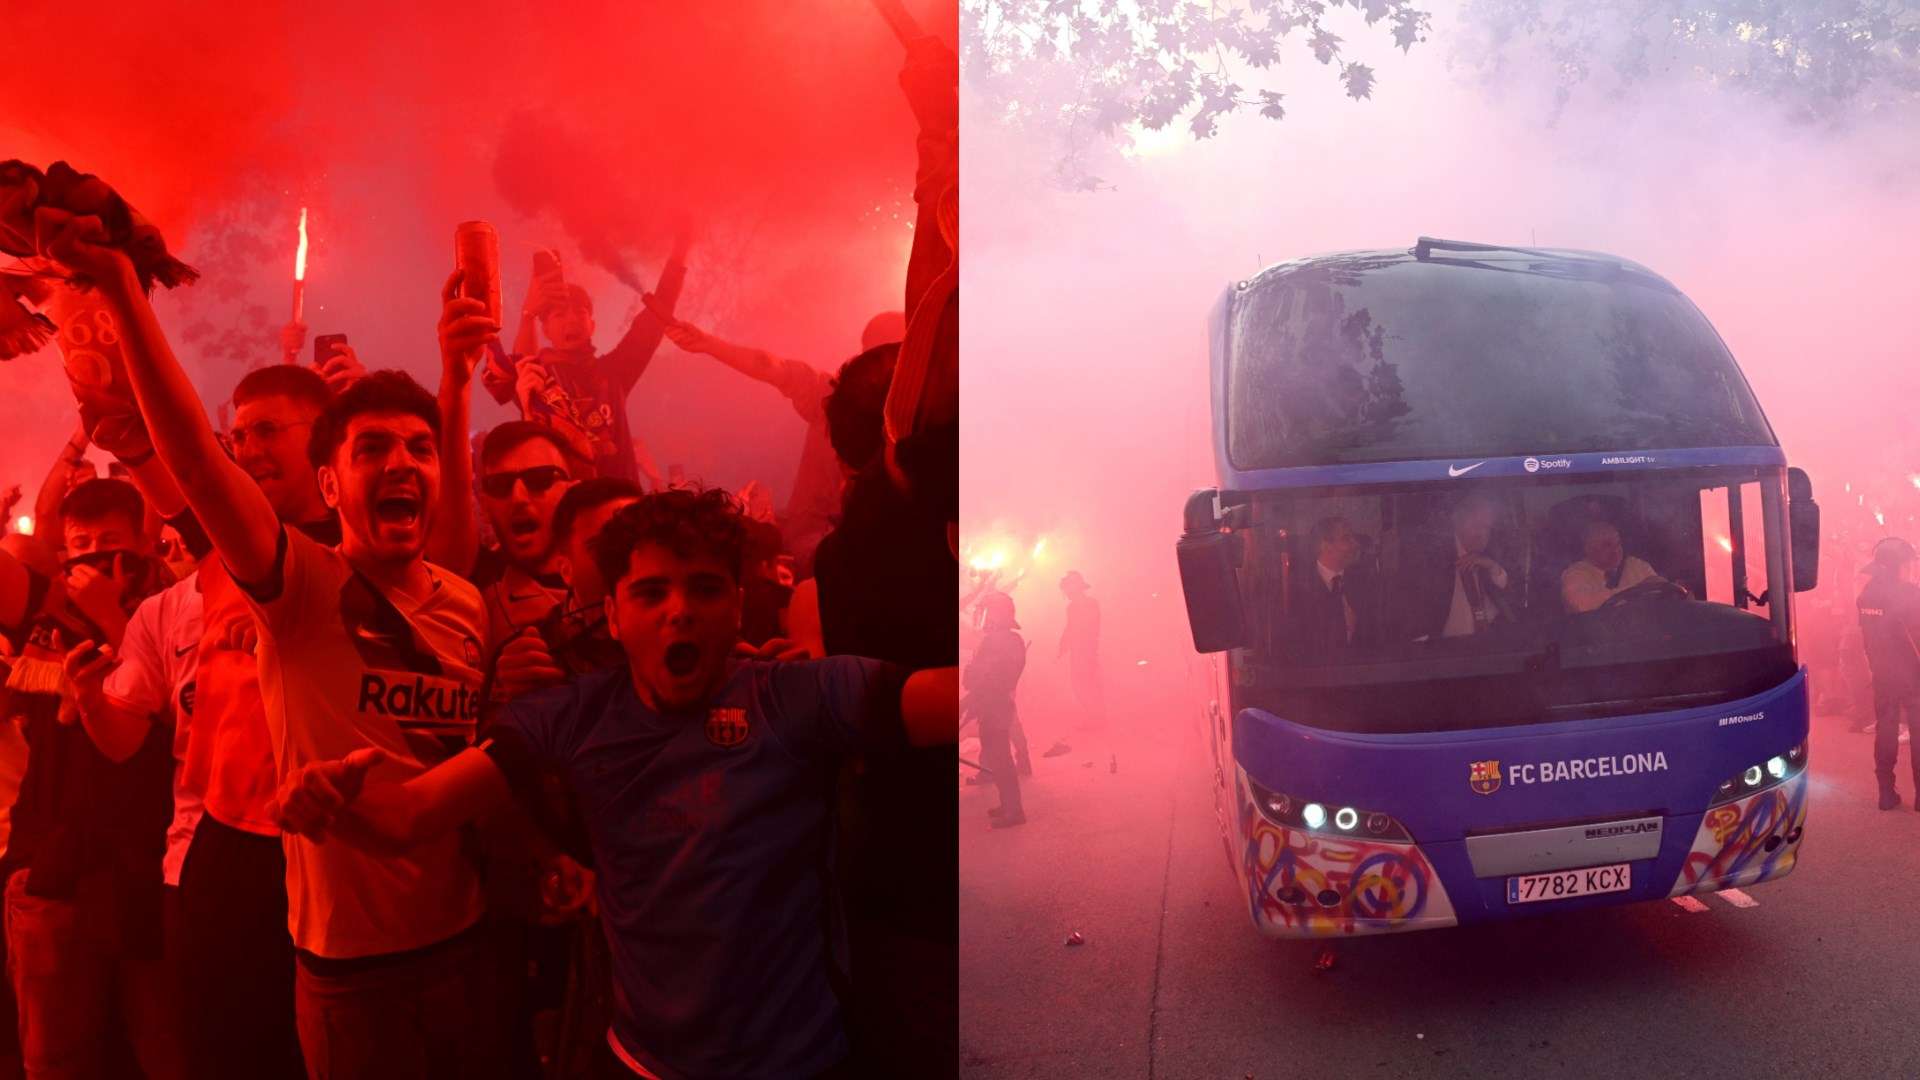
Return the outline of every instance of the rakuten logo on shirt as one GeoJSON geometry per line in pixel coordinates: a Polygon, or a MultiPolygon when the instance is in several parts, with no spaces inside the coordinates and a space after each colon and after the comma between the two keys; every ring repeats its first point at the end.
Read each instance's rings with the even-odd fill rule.
{"type": "Polygon", "coordinates": [[[357,710],[396,718],[404,724],[410,721],[423,724],[476,723],[479,717],[480,695],[462,683],[410,673],[369,671],[362,674],[357,710]]]}

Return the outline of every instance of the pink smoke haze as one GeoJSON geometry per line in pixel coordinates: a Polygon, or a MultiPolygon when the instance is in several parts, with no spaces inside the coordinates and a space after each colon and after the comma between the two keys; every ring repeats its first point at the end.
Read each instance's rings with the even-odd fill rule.
{"type": "Polygon", "coordinates": [[[1834,132],[1790,125],[1756,101],[1674,78],[1621,105],[1587,93],[1553,118],[1550,80],[1518,69],[1500,85],[1482,85],[1454,51],[1463,42],[1454,13],[1435,6],[1432,42],[1404,56],[1357,30],[1348,42],[1380,75],[1370,102],[1348,101],[1322,68],[1290,58],[1277,69],[1289,100],[1285,121],[1236,114],[1206,143],[1155,136],[1141,154],[1092,162],[1111,190],[1079,195],[1047,186],[1056,144],[1006,131],[967,98],[964,422],[962,519],[970,536],[1049,528],[1071,538],[1045,582],[1016,590],[1023,624],[1050,656],[1064,607],[1054,583],[1069,563],[1086,573],[1104,607],[1110,702],[1178,680],[1192,658],[1173,555],[1185,493],[1215,483],[1209,446],[1206,315],[1227,284],[1273,262],[1335,250],[1410,247],[1418,236],[1600,250],[1643,263],[1674,282],[1707,313],[1749,377],[1792,462],[1809,470],[1827,516],[1824,594],[1859,588],[1857,547],[1877,537],[1870,511],[1885,502],[1889,527],[1918,536],[1920,440],[1913,422],[1920,326],[1912,316],[1920,130],[1891,116],[1834,132]]]}
{"type": "MultiPolygon", "coordinates": [[[[174,251],[207,275],[201,284],[160,298],[161,317],[211,408],[258,356],[275,359],[274,334],[287,317],[299,207],[309,207],[313,242],[304,302],[311,333],[345,332],[368,367],[401,366],[425,381],[438,377],[433,328],[457,222],[484,218],[499,227],[510,340],[536,247],[560,248],[569,276],[595,297],[598,346],[611,348],[638,309],[639,295],[612,273],[618,267],[651,289],[682,222],[695,238],[679,314],[724,337],[832,369],[858,351],[860,330],[875,312],[899,308],[911,234],[915,123],[896,82],[905,51],[868,1],[530,5],[500,2],[397,4],[352,0],[342,4],[103,5],[78,12],[45,3],[7,12],[8,62],[0,71],[0,155],[45,165],[61,157],[108,180],[163,228],[174,251]]],[[[777,392],[664,344],[630,404],[635,429],[660,463],[735,489],[757,478],[785,500],[804,427],[777,392]]],[[[71,426],[56,357],[51,350],[7,366],[8,393],[0,398],[0,477],[34,489],[71,426]]],[[[909,0],[913,14],[951,39],[956,0],[909,0]]],[[[479,393],[474,424],[489,427],[507,414],[479,393]]]]}

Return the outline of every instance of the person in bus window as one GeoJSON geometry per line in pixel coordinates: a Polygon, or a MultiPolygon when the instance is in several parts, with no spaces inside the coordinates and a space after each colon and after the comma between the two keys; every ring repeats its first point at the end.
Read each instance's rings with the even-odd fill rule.
{"type": "MultiPolygon", "coordinates": [[[[1901,722],[1920,723],[1920,645],[1916,645],[1916,628],[1920,628],[1920,587],[1910,581],[1917,552],[1908,542],[1894,536],[1880,541],[1867,568],[1871,578],[1857,599],[1858,618],[1872,679],[1875,716],[1874,763],[1880,792],[1879,809],[1897,809],[1902,802],[1894,778],[1901,722]]],[[[1920,810],[1920,756],[1912,759],[1916,789],[1916,808],[1920,810]]]]}
{"type": "Polygon", "coordinates": [[[1572,564],[1562,575],[1562,597],[1569,613],[1585,613],[1597,609],[1614,596],[1648,582],[1663,580],[1645,560],[1626,554],[1618,526],[1604,520],[1589,522],[1583,531],[1583,559],[1572,564]]]}
{"type": "Polygon", "coordinates": [[[1497,516],[1497,506],[1489,496],[1477,493],[1463,497],[1451,510],[1451,530],[1414,554],[1407,601],[1415,639],[1464,637],[1486,632],[1500,623],[1516,620],[1508,594],[1511,579],[1506,569],[1489,554],[1497,516]]]}
{"type": "Polygon", "coordinates": [[[1290,605],[1294,660],[1300,663],[1323,663],[1339,659],[1367,640],[1371,607],[1365,603],[1365,580],[1358,570],[1361,540],[1344,517],[1327,517],[1316,522],[1309,535],[1309,546],[1315,557],[1304,573],[1295,572],[1290,605]]]}

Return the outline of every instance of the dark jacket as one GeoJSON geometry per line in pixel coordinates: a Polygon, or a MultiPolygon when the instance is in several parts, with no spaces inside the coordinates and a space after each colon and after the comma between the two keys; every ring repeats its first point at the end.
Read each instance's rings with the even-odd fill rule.
{"type": "Polygon", "coordinates": [[[1014,697],[1018,681],[1025,668],[1027,645],[1015,631],[1007,629],[989,633],[979,643],[963,676],[963,684],[971,710],[978,718],[983,730],[1009,728],[1018,717],[1014,697]]]}
{"type": "Polygon", "coordinates": [[[1378,592],[1372,577],[1358,566],[1338,576],[1340,595],[1336,596],[1322,577],[1318,565],[1310,561],[1295,570],[1289,593],[1287,625],[1288,653],[1293,663],[1314,665],[1341,662],[1352,658],[1357,651],[1376,646],[1381,638],[1378,625],[1381,611],[1378,592]],[[1348,633],[1346,609],[1350,605],[1355,618],[1352,634],[1348,633]]]}
{"type": "Polygon", "coordinates": [[[1857,607],[1864,645],[1875,688],[1882,693],[1920,691],[1920,588],[1888,575],[1875,575],[1858,596],[1857,607]]]}

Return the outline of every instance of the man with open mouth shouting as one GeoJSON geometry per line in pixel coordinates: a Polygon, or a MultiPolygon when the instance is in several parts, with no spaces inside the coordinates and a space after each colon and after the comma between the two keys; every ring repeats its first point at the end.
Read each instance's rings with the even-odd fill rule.
{"type": "MultiPolygon", "coordinates": [[[[430,528],[471,559],[472,514],[464,448],[467,384],[482,347],[498,330],[479,301],[457,298],[457,280],[447,284],[440,330],[444,380],[439,401],[402,372],[375,372],[335,397],[316,418],[307,448],[326,506],[339,514],[342,540],[336,549],[282,524],[267,493],[223,452],[191,383],[170,349],[125,254],[104,244],[99,220],[42,208],[35,223],[40,252],[92,280],[123,336],[129,380],[156,453],[178,484],[233,580],[242,587],[258,625],[258,681],[279,771],[376,747],[382,754],[382,775],[405,780],[471,744],[479,711],[484,616],[474,587],[424,559],[430,528]],[[441,431],[462,448],[446,454],[441,431]]],[[[309,1071],[314,1076],[500,1076],[505,1069],[494,1016],[492,966],[475,931],[482,905],[478,877],[451,833],[387,859],[342,842],[323,845],[293,834],[286,837],[289,926],[298,957],[294,1012],[309,1071]]]]}
{"type": "Polygon", "coordinates": [[[528,800],[539,767],[562,770],[586,817],[597,871],[596,895],[613,958],[618,1007],[607,1044],[620,1072],[645,1077],[807,1077],[839,1067],[848,1052],[840,1006],[828,978],[838,943],[829,937],[825,889],[829,792],[837,762],[862,748],[950,743],[956,737],[957,681],[953,668],[914,672],[859,657],[780,663],[736,656],[748,522],[730,497],[721,491],[669,491],[648,495],[613,515],[593,545],[598,572],[611,588],[606,600],[609,628],[625,652],[627,665],[516,700],[507,707],[484,744],[404,782],[394,783],[382,749],[359,750],[286,776],[280,791],[282,820],[289,831],[409,851],[444,840],[451,830],[517,797],[528,800]]]}

